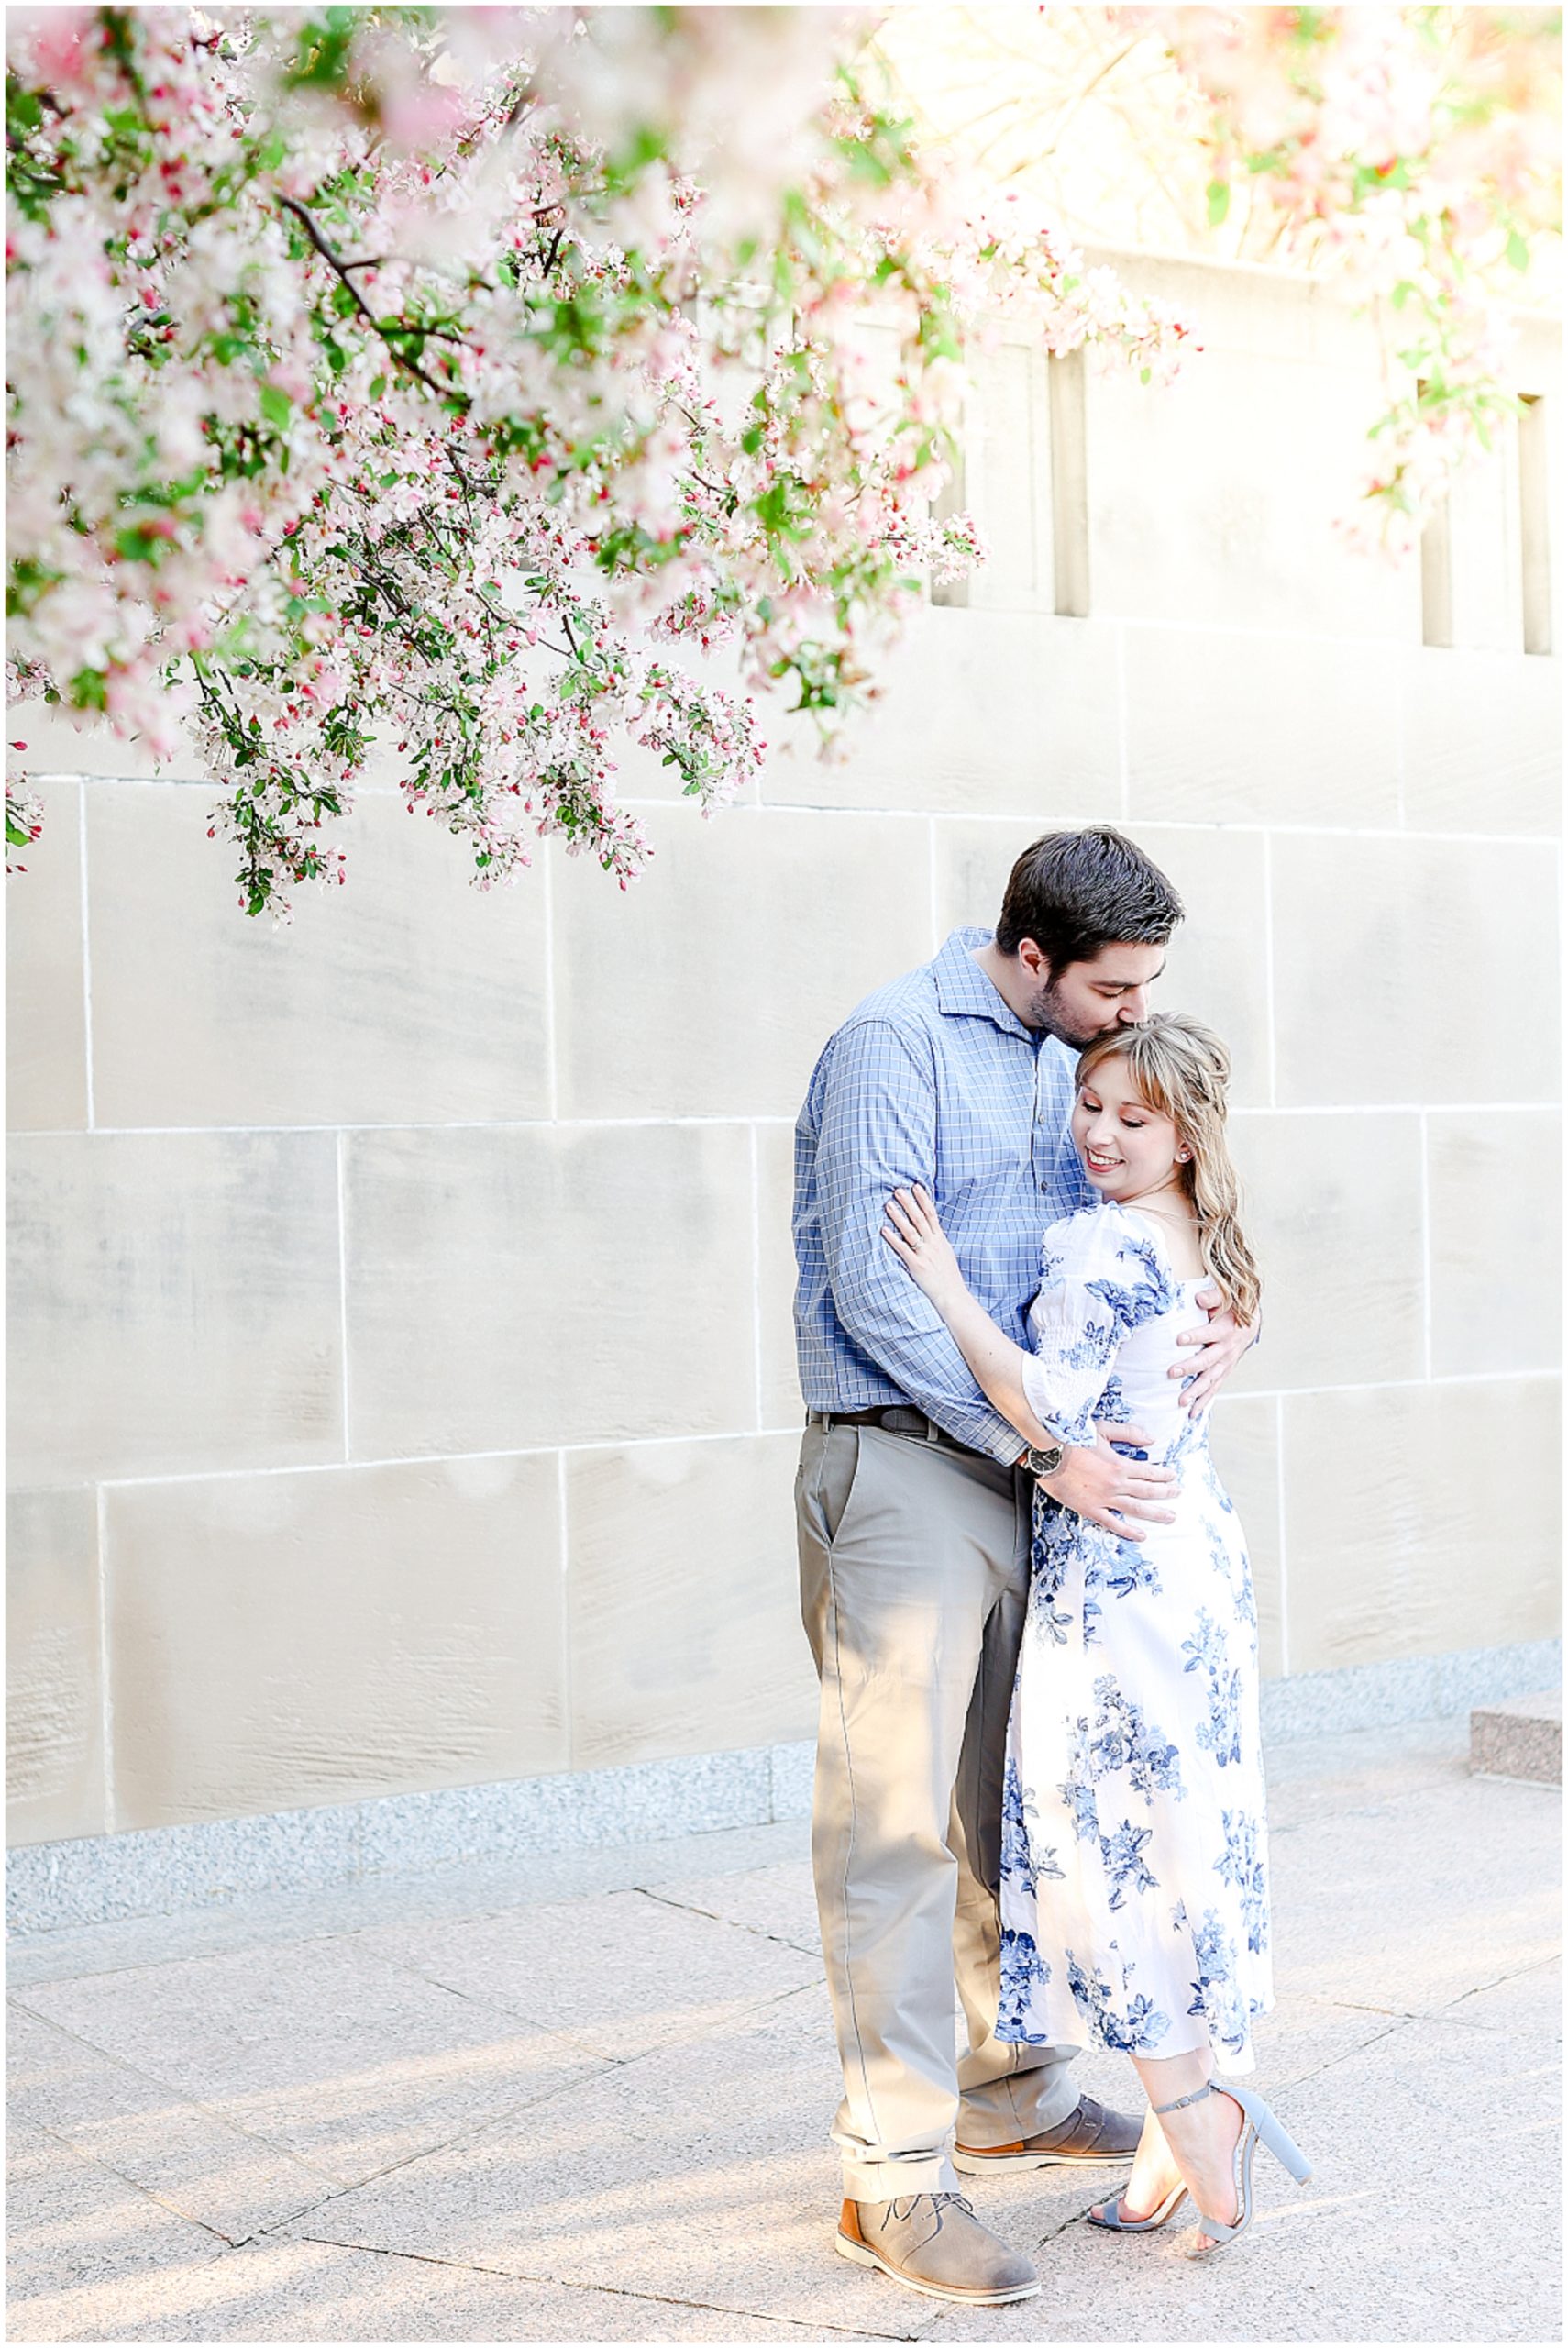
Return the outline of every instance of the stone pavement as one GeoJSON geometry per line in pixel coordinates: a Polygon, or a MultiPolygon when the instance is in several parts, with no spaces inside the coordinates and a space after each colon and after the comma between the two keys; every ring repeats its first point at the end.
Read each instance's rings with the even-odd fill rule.
{"type": "MultiPolygon", "coordinates": [[[[1040,2260],[1043,2297],[1008,2310],[945,2310],[834,2255],[837,2168],[825,2135],[837,2092],[801,1822],[406,1878],[40,1937],[11,1945],[10,2336],[14,2341],[653,2342],[1541,2342],[1558,2339],[1558,1798],[1550,1788],[1471,1777],[1463,1720],[1275,1747],[1270,1761],[1279,2008],[1260,2030],[1258,2079],[1318,2167],[1301,2192],[1260,2154],[1263,2214],[1247,2243],[1209,2268],[1181,2257],[1184,2231],[1120,2241],[1077,2222],[1104,2178],[1069,2170],[972,2181],[979,2210],[1040,2260]]],[[[1129,2065],[1095,2054],[1079,2065],[1085,2088],[1127,2105],[1138,2099],[1129,2065]]]]}

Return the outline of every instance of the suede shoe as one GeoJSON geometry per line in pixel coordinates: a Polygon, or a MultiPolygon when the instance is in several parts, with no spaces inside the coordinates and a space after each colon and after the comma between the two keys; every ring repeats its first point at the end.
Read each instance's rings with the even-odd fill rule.
{"type": "Polygon", "coordinates": [[[1035,2168],[1055,2165],[1095,2165],[1131,2161],[1142,2134],[1142,2120],[1113,2111],[1086,2095],[1065,2121],[1047,2131],[1010,2143],[991,2147],[955,2146],[953,2157],[955,2166],[966,2174],[977,2175],[989,2171],[1035,2168]]]}
{"type": "Polygon", "coordinates": [[[979,2222],[966,2198],[953,2192],[911,2195],[879,2203],[844,2200],[834,2245],[840,2254],[855,2262],[876,2267],[909,2289],[939,2298],[973,2304],[998,2305],[1037,2296],[1041,2286],[1031,2260],[1012,2250],[979,2222]]]}

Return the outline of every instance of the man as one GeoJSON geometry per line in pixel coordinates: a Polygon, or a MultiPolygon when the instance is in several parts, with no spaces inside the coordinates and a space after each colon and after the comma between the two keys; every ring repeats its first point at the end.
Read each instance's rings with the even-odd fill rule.
{"type": "MultiPolygon", "coordinates": [[[[867,998],[825,1046],[796,1127],[797,1345],[808,1417],[796,1487],[803,1618],[823,1686],[812,1824],[813,1868],[845,2093],[833,2129],[845,2163],[838,2250],[930,2296],[992,2305],[1037,2293],[1035,2269],[976,2219],[954,2171],[1130,2160],[1141,2125],[1076,2094],[1071,2050],[997,2041],[1000,1812],[1006,1725],[1027,1597],[1033,1484],[1122,1538],[1143,1539],[1139,1519],[1165,1522],[1169,1471],[1113,1451],[1102,1431],[1092,1449],[1065,1447],[1046,1424],[1013,1428],[989,1406],[942,1323],[880,1235],[889,1194],[921,1182],[934,1200],[968,1284],[1007,1335],[1024,1346],[1043,1228],[1092,1199],[1068,1135],[1075,1051],[1115,1024],[1140,1022],[1183,906],[1166,879],[1128,839],[1102,826],[1037,839],[1013,867],[996,931],[958,930],[932,962],[867,998]],[[966,2053],[954,2058],[954,1979],[966,2025],[966,2053]]],[[[1208,1290],[1209,1322],[1193,1332],[1191,1407],[1205,1406],[1251,1340],[1208,1290]]]]}

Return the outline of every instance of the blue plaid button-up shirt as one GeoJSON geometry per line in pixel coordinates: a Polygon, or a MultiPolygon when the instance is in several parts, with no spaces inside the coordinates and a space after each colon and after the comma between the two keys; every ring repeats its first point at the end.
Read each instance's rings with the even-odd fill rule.
{"type": "Polygon", "coordinates": [[[1053,1222],[1094,1200],[1069,1135],[1075,1054],[1022,1024],[971,957],[992,933],[976,927],[955,932],[933,961],[867,996],[830,1039],[817,1061],[796,1127],[793,1231],[798,1268],[795,1335],[806,1407],[833,1412],[911,1403],[960,1442],[1007,1462],[1018,1458],[1021,1439],[986,1400],[941,1319],[880,1235],[886,1200],[895,1188],[922,1183],[934,1201],[969,1288],[1004,1333],[1027,1350],[1026,1312],[1040,1284],[1040,1237],[1053,1222]]]}

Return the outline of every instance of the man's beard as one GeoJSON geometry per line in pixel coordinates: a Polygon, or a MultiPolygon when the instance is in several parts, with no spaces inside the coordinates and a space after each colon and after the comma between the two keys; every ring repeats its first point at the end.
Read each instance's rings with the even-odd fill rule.
{"type": "Polygon", "coordinates": [[[1053,981],[1039,991],[1030,1004],[1028,1024],[1057,1040],[1074,1051],[1082,1051],[1107,1030],[1104,1026],[1087,1032],[1070,1021],[1060,1001],[1057,982],[1053,981]]]}

